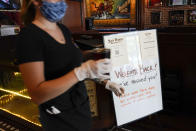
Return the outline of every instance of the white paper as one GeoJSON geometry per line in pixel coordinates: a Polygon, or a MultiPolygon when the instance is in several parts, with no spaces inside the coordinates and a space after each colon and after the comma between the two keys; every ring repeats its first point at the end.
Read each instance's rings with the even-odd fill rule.
{"type": "Polygon", "coordinates": [[[118,36],[118,38],[115,37],[115,35],[113,36],[109,37],[111,36],[109,36],[105,38],[104,37],[104,42],[109,44],[105,45],[105,48],[107,48],[111,49],[111,59],[113,59],[112,64],[118,66],[126,64],[128,64],[128,59],[127,52],[126,37],[122,36],[118,36]]]}
{"type": "Polygon", "coordinates": [[[116,56],[111,57],[113,65],[111,75],[111,81],[115,82],[121,85],[125,88],[125,95],[122,97],[116,97],[113,92],[113,97],[116,116],[117,124],[119,126],[138,119],[151,114],[158,111],[162,110],[163,106],[162,105],[161,84],[160,80],[159,61],[157,45],[156,30],[148,30],[144,31],[138,31],[134,32],[122,33],[106,36],[104,36],[104,44],[106,48],[110,48],[112,53],[114,49],[110,44],[107,39],[121,38],[125,39],[120,43],[124,47],[118,46],[119,50],[124,50],[123,56],[118,59],[114,57],[116,56]],[[118,61],[123,61],[125,64],[119,64],[118,61]],[[121,58],[122,60],[118,60],[121,58]],[[154,48],[147,48],[152,47],[154,48]]]}
{"type": "Polygon", "coordinates": [[[145,31],[141,31],[137,34],[139,34],[140,42],[141,55],[143,60],[155,58],[158,56],[157,41],[156,30],[147,30],[145,31]]]}
{"type": "Polygon", "coordinates": [[[20,27],[15,25],[1,25],[0,32],[1,32],[1,36],[15,35],[18,34],[19,30],[20,32],[20,27]]]}

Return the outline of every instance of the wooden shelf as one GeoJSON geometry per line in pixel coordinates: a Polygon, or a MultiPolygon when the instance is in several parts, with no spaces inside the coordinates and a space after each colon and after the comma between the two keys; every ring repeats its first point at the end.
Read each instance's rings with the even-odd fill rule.
{"type": "Polygon", "coordinates": [[[21,10],[4,10],[0,9],[0,12],[21,12],[21,10]]]}

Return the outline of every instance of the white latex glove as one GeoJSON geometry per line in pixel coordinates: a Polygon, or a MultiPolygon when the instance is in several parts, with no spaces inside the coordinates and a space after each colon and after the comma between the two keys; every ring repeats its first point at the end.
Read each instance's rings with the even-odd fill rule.
{"type": "Polygon", "coordinates": [[[123,95],[125,90],[124,89],[122,86],[114,82],[111,82],[109,79],[106,84],[105,88],[115,93],[115,95],[119,97],[123,95]]]}
{"type": "Polygon", "coordinates": [[[96,78],[101,79],[108,79],[110,78],[109,73],[111,70],[111,60],[107,58],[103,59],[101,59],[96,61],[92,60],[89,60],[81,64],[83,65],[80,66],[75,68],[74,71],[79,81],[81,81],[87,78],[94,79],[96,78]]]}

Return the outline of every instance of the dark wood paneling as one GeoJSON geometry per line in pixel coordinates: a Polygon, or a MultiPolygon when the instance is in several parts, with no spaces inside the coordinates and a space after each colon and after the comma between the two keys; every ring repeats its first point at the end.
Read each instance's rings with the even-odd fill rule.
{"type": "Polygon", "coordinates": [[[181,33],[162,33],[158,33],[158,39],[160,56],[160,60],[161,68],[164,70],[171,71],[175,71],[179,72],[182,76],[182,82],[181,80],[182,85],[181,94],[181,108],[180,110],[185,113],[185,112],[190,114],[193,113],[195,114],[196,112],[195,110],[196,106],[196,60],[195,62],[196,54],[196,33],[182,33],[184,31],[181,31],[181,33]]]}
{"type": "Polygon", "coordinates": [[[76,1],[66,1],[68,5],[67,11],[62,21],[62,23],[66,25],[66,26],[70,28],[75,27],[73,28],[78,28],[82,27],[81,20],[81,16],[82,18],[81,13],[80,2],[76,1]]]}

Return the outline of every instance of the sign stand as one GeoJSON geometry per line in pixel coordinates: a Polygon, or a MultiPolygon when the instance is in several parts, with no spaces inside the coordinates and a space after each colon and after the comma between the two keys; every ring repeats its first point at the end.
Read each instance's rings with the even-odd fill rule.
{"type": "MultiPolygon", "coordinates": [[[[135,131],[133,130],[124,128],[122,127],[114,126],[110,129],[105,130],[108,131],[135,131]]],[[[156,124],[159,129],[163,129],[163,127],[162,127],[160,119],[157,113],[154,114],[154,118],[156,121],[155,126],[156,124]]],[[[153,116],[151,115],[150,114],[149,119],[153,119],[151,117],[153,116]]]]}
{"type": "Polygon", "coordinates": [[[162,127],[160,118],[156,112],[154,115],[155,117],[157,126],[161,129],[163,129],[163,127],[162,127]]]}
{"type": "Polygon", "coordinates": [[[132,131],[134,130],[130,130],[125,128],[114,126],[112,128],[107,130],[108,131],[132,131]]]}

